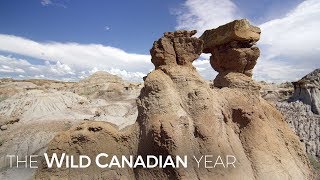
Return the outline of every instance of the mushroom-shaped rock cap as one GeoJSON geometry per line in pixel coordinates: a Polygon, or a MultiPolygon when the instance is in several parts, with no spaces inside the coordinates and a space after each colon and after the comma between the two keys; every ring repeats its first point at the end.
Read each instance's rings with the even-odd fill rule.
{"type": "Polygon", "coordinates": [[[235,41],[246,42],[254,44],[256,42],[260,39],[260,35],[261,31],[260,28],[255,26],[251,25],[247,19],[243,19],[239,20],[234,21],[221,26],[215,29],[207,30],[202,34],[200,38],[204,41],[204,45],[203,52],[205,53],[209,53],[213,51],[211,50],[215,48],[218,46],[230,43],[230,42],[235,41]]]}

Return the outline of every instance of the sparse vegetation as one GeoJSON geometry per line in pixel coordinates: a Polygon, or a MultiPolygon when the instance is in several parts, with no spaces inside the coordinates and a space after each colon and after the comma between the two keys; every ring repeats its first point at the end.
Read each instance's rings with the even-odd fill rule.
{"type": "Polygon", "coordinates": [[[4,140],[0,139],[0,146],[2,146],[4,142],[4,140]]]}
{"type": "Polygon", "coordinates": [[[319,160],[315,159],[317,158],[309,154],[308,157],[311,164],[313,168],[317,174],[320,174],[320,164],[319,160]]]}
{"type": "Polygon", "coordinates": [[[0,96],[0,102],[1,102],[7,99],[9,97],[5,96],[0,96]]]}

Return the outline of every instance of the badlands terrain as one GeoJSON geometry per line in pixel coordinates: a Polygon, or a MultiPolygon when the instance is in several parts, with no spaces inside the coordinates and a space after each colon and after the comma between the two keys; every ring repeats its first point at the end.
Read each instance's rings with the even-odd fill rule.
{"type": "Polygon", "coordinates": [[[248,20],[237,20],[212,30],[207,30],[200,38],[192,37],[197,31],[186,31],[166,32],[159,40],[155,41],[150,51],[155,69],[144,78],[144,83],[127,82],[116,76],[105,72],[98,72],[78,82],[65,82],[39,79],[25,80],[0,79],[0,179],[127,179],[236,179],[240,177],[247,179],[315,179],[320,168],[320,118],[319,114],[320,94],[320,69],[316,70],[294,83],[273,84],[264,82],[257,82],[252,79],[253,69],[260,54],[259,48],[254,45],[260,39],[260,29],[249,24],[248,20]],[[44,152],[51,153],[55,152],[60,153],[65,152],[78,156],[82,154],[93,156],[100,152],[109,152],[115,154],[145,155],[149,154],[160,155],[171,155],[234,154],[239,160],[238,169],[214,169],[196,168],[194,163],[187,169],[115,169],[107,171],[92,167],[81,171],[61,169],[48,169],[43,163],[39,169],[12,169],[4,159],[7,154],[22,155],[43,155],[44,152]],[[209,53],[211,65],[219,74],[212,82],[203,80],[191,63],[198,58],[201,53],[209,53]]]}
{"type": "Polygon", "coordinates": [[[11,154],[21,156],[36,154],[41,155],[45,152],[49,142],[58,132],[67,130],[74,125],[87,121],[99,121],[110,122],[120,129],[132,124],[136,121],[137,113],[136,99],[139,94],[142,87],[142,83],[133,83],[127,82],[118,77],[105,72],[98,72],[85,79],[78,82],[66,82],[36,79],[28,80],[0,79],[0,129],[0,154],[1,160],[0,166],[1,170],[0,179],[9,178],[14,180],[16,176],[23,177],[27,172],[31,179],[33,171],[21,169],[7,169],[8,163],[3,160],[7,154],[11,154]]]}

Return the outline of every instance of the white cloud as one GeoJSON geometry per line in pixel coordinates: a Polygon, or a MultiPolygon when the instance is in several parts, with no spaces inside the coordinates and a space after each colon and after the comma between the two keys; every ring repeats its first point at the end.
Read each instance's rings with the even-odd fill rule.
{"type": "Polygon", "coordinates": [[[11,56],[6,56],[0,55],[0,73],[1,73],[0,77],[10,77],[19,79],[38,78],[44,78],[61,80],[72,81],[76,81],[84,78],[96,72],[101,70],[106,71],[112,74],[117,75],[125,79],[133,81],[141,81],[146,74],[139,72],[126,72],[128,71],[113,68],[109,69],[104,69],[99,67],[95,67],[91,69],[87,68],[87,69],[81,71],[74,69],[70,68],[67,64],[64,64],[60,62],[53,63],[48,61],[41,65],[35,65],[30,63],[24,59],[18,59],[11,56]]]}
{"type": "MultiPolygon", "coordinates": [[[[305,0],[295,8],[282,18],[272,20],[264,23],[258,26],[262,29],[261,39],[258,45],[261,51],[261,56],[254,71],[254,77],[258,80],[263,80],[280,82],[285,80],[290,81],[296,80],[316,68],[320,68],[320,36],[318,35],[320,27],[320,0],[305,0]]],[[[240,11],[232,1],[228,0],[187,0],[177,12],[177,29],[195,29],[199,30],[198,37],[205,29],[211,29],[224,24],[240,17],[240,11]]],[[[212,77],[212,73],[209,69],[211,68],[209,62],[199,67],[195,64],[196,67],[205,78],[212,77]]]]}
{"type": "Polygon", "coordinates": [[[0,68],[0,72],[3,73],[25,73],[25,71],[23,69],[19,68],[13,66],[13,67],[6,65],[4,64],[6,63],[0,63],[1,64],[0,68]]]}
{"type": "Polygon", "coordinates": [[[67,7],[65,4],[66,0],[41,0],[40,3],[44,6],[55,6],[64,8],[68,8],[67,7]]]}
{"type": "MultiPolygon", "coordinates": [[[[275,19],[262,24],[260,26],[262,30],[261,39],[258,45],[261,47],[262,51],[260,61],[258,64],[265,69],[268,67],[272,70],[278,69],[277,79],[285,80],[295,80],[305,74],[306,74],[316,68],[320,68],[320,51],[318,50],[320,47],[320,38],[319,34],[320,24],[319,18],[320,18],[320,0],[306,0],[292,10],[284,17],[279,19],[275,19]]],[[[254,72],[261,74],[261,69],[254,72]]]]}
{"type": "Polygon", "coordinates": [[[204,30],[215,28],[226,23],[238,18],[237,9],[236,5],[232,1],[228,0],[187,0],[183,4],[181,9],[177,10],[174,12],[177,16],[177,24],[176,29],[198,30],[198,35],[205,31],[204,30]]]}
{"type": "Polygon", "coordinates": [[[294,81],[298,80],[306,74],[306,69],[303,68],[298,66],[292,65],[286,62],[280,62],[267,60],[263,60],[258,63],[254,69],[254,72],[253,76],[255,80],[256,79],[260,81],[272,82],[276,82],[280,83],[281,82],[294,81]]]}
{"type": "Polygon", "coordinates": [[[108,26],[105,26],[105,30],[108,31],[112,29],[108,26]]]}
{"type": "MultiPolygon", "coordinates": [[[[0,34],[0,51],[2,51],[22,55],[33,58],[43,60],[47,66],[51,66],[50,63],[56,63],[54,68],[50,69],[51,72],[58,73],[87,71],[97,67],[100,69],[109,71],[121,75],[126,79],[131,80],[130,78],[136,79],[144,74],[148,73],[153,67],[150,60],[151,59],[150,55],[144,55],[140,54],[128,53],[120,49],[99,44],[89,44],[67,43],[49,42],[43,43],[34,41],[20,37],[10,35],[0,34]]],[[[40,67],[28,65],[35,71],[40,67]]]]}
{"type": "Polygon", "coordinates": [[[193,64],[196,68],[200,75],[204,78],[208,80],[213,80],[217,74],[217,72],[213,70],[213,69],[210,64],[209,58],[206,54],[202,54],[199,59],[194,61],[193,64]]]}
{"type": "Polygon", "coordinates": [[[52,2],[51,0],[41,0],[41,4],[44,6],[47,6],[53,3],[52,2]]]}
{"type": "Polygon", "coordinates": [[[54,64],[48,63],[43,64],[45,65],[35,65],[31,64],[26,60],[22,59],[18,59],[11,56],[6,56],[0,55],[0,71],[3,75],[22,78],[23,77],[41,77],[42,74],[46,74],[49,77],[53,79],[57,79],[65,77],[74,75],[75,73],[68,65],[60,63],[59,61],[54,64]]]}

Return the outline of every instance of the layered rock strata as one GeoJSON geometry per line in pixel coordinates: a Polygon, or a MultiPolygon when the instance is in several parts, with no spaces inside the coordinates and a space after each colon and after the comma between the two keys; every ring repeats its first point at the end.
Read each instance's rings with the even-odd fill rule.
{"type": "Polygon", "coordinates": [[[317,69],[305,76],[300,80],[299,81],[293,82],[294,88],[294,93],[292,97],[291,97],[289,101],[291,102],[295,101],[299,101],[303,102],[303,103],[311,106],[311,109],[313,113],[320,115],[320,69],[317,69]]]}
{"type": "Polygon", "coordinates": [[[289,103],[285,102],[280,102],[276,103],[276,106],[278,110],[282,113],[292,129],[293,129],[300,139],[300,141],[304,143],[306,148],[306,152],[319,160],[320,160],[320,116],[313,113],[310,106],[305,104],[300,101],[296,101],[296,102],[289,103]]]}

